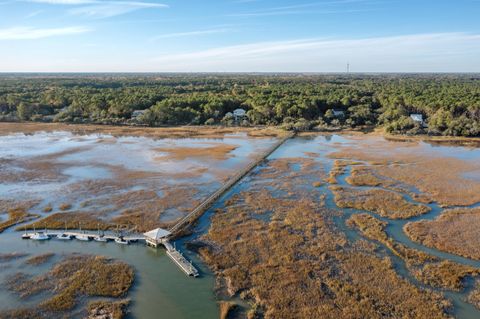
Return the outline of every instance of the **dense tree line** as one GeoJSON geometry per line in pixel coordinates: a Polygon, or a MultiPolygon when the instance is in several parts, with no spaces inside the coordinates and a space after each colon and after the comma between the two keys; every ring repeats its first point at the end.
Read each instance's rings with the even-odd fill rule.
{"type": "Polygon", "coordinates": [[[315,128],[341,127],[384,126],[388,132],[413,134],[422,133],[464,136],[480,136],[480,76],[470,75],[306,75],[291,74],[271,75],[225,75],[203,74],[187,75],[163,74],[141,75],[104,75],[4,75],[0,77],[0,119],[89,123],[165,125],[233,124],[232,111],[240,107],[247,111],[248,118],[237,125],[280,125],[288,129],[305,130],[315,128]],[[426,125],[414,121],[409,115],[422,114],[426,125]],[[143,114],[132,121],[132,115],[135,110],[144,110],[143,114]]]}

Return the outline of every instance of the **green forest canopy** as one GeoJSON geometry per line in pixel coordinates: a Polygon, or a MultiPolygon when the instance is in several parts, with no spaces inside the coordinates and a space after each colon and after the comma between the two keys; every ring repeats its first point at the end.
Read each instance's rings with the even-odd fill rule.
{"type": "Polygon", "coordinates": [[[228,113],[240,107],[247,111],[248,119],[244,125],[280,125],[288,129],[308,130],[315,127],[324,128],[329,126],[342,127],[383,126],[390,133],[426,133],[438,135],[480,136],[480,75],[456,75],[452,74],[436,75],[365,75],[349,74],[341,75],[263,74],[259,75],[231,74],[87,74],[25,75],[5,74],[0,77],[0,119],[6,121],[21,120],[116,124],[125,123],[138,123],[153,126],[169,125],[232,124],[233,119],[228,113]],[[413,121],[410,114],[422,114],[426,125],[413,121]],[[136,121],[131,118],[134,110],[146,110],[136,121]]]}

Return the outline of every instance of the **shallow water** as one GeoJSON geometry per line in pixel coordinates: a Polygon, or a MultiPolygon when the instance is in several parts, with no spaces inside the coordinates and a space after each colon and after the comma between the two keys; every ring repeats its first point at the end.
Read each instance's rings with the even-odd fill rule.
{"type": "MultiPolygon", "coordinates": [[[[156,250],[140,244],[135,244],[127,246],[118,245],[114,243],[80,242],[75,240],[64,242],[52,239],[46,242],[36,242],[29,240],[22,240],[19,233],[10,232],[0,235],[0,253],[17,252],[25,252],[33,255],[48,252],[54,252],[59,255],[73,253],[86,253],[107,256],[124,261],[135,268],[135,284],[128,297],[132,299],[131,318],[214,318],[218,316],[218,309],[213,291],[214,280],[212,274],[200,264],[201,277],[195,279],[188,277],[172,262],[163,249],[156,250]]],[[[0,290],[0,309],[9,309],[26,306],[24,302],[5,290],[0,290]]],[[[13,267],[9,269],[3,269],[0,273],[3,277],[8,274],[14,273],[18,271],[17,267],[13,267]]],[[[22,261],[16,260],[13,266],[18,266],[22,261]]]]}
{"type": "MultiPolygon", "coordinates": [[[[116,137],[104,134],[76,135],[69,132],[58,131],[46,133],[42,132],[29,135],[17,134],[2,136],[0,140],[0,199],[15,201],[35,200],[42,203],[35,209],[42,210],[42,205],[51,204],[55,211],[61,203],[68,203],[75,209],[90,208],[82,206],[83,201],[88,200],[93,203],[97,201],[103,202],[105,198],[122,195],[124,191],[143,190],[155,190],[159,200],[165,198],[164,193],[171,187],[188,189],[195,199],[202,199],[217,188],[225,177],[232,175],[240,168],[248,164],[253,156],[275,143],[275,138],[251,138],[244,134],[229,134],[222,138],[214,138],[156,139],[132,136],[116,137]],[[206,148],[220,144],[231,145],[237,148],[221,159],[206,156],[181,159],[170,159],[157,149],[166,148],[172,149],[185,147],[194,148],[206,148]]],[[[162,218],[161,222],[169,222],[180,217],[185,213],[173,206],[162,218]]],[[[118,209],[107,212],[112,216],[119,213],[118,209]]],[[[102,209],[96,205],[95,210],[102,209]]]]}

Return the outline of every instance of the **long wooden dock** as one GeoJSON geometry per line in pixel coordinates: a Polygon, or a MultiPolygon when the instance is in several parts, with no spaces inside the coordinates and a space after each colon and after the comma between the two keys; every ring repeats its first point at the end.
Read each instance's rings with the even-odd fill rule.
{"type": "MultiPolygon", "coordinates": [[[[189,276],[197,277],[199,274],[198,270],[168,241],[169,237],[174,236],[186,226],[192,223],[214,204],[221,196],[259,165],[286,141],[291,138],[294,137],[295,133],[291,133],[282,138],[271,147],[260,155],[251,163],[241,170],[227,181],[217,190],[206,199],[191,212],[180,220],[173,226],[169,230],[171,235],[167,236],[157,243],[163,245],[166,249],[166,253],[183,272],[189,276]]],[[[98,232],[77,231],[62,231],[56,230],[52,231],[45,229],[44,231],[30,232],[25,232],[21,238],[29,239],[37,233],[42,232],[50,238],[65,236],[82,240],[93,240],[100,235],[98,232]]],[[[108,241],[115,241],[121,238],[125,243],[144,241],[148,244],[147,238],[142,234],[126,236],[121,236],[113,234],[102,234],[101,237],[108,241]]]]}
{"type": "Polygon", "coordinates": [[[248,165],[228,180],[216,191],[212,194],[187,215],[179,220],[176,224],[169,229],[173,236],[180,231],[186,226],[190,224],[200,217],[207,210],[225,193],[255,168],[262,163],[287,140],[295,136],[295,133],[291,133],[282,138],[271,147],[260,155],[257,159],[248,165]]]}
{"type": "MultiPolygon", "coordinates": [[[[183,256],[181,252],[176,249],[166,238],[161,243],[166,249],[166,253],[183,272],[189,276],[198,277],[200,272],[183,256]]],[[[53,239],[62,236],[69,236],[72,240],[82,238],[82,240],[88,239],[93,241],[95,237],[99,236],[98,232],[76,231],[53,231],[46,229],[40,232],[25,232],[22,236],[22,238],[27,239],[32,238],[35,234],[42,233],[53,239]]],[[[108,241],[114,241],[117,239],[122,238],[126,243],[135,242],[142,242],[147,240],[143,235],[119,236],[111,234],[106,234],[101,237],[108,241]]]]}
{"type": "MultiPolygon", "coordinates": [[[[24,238],[28,238],[32,237],[36,233],[43,233],[51,238],[54,238],[63,235],[72,237],[72,239],[79,238],[83,238],[87,237],[92,240],[96,237],[99,236],[98,232],[76,231],[65,231],[51,230],[45,229],[47,230],[43,230],[34,232],[26,232],[22,235],[24,238]]],[[[100,236],[106,239],[114,241],[116,239],[123,238],[123,240],[130,242],[145,241],[145,237],[143,235],[121,236],[110,234],[107,234],[100,236]]]]}

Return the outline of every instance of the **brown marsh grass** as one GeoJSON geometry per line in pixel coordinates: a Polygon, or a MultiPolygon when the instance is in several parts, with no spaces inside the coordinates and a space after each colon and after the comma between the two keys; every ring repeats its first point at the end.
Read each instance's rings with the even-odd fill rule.
{"type": "Polygon", "coordinates": [[[62,212],[63,213],[56,213],[49,215],[46,217],[33,223],[17,228],[17,230],[22,230],[24,229],[31,230],[35,228],[38,230],[43,228],[54,229],[79,229],[79,227],[86,230],[97,230],[99,227],[101,231],[102,230],[114,229],[116,227],[114,224],[106,222],[95,215],[95,213],[83,212],[70,212],[66,213],[62,212]]]}
{"type": "Polygon", "coordinates": [[[38,218],[40,216],[36,214],[31,214],[22,209],[12,209],[8,211],[8,219],[5,221],[0,223],[0,233],[4,231],[8,228],[21,223],[38,218]]]}
{"type": "Polygon", "coordinates": [[[475,280],[475,284],[474,288],[470,293],[468,296],[468,302],[472,304],[477,308],[480,309],[480,279],[475,280]]]}
{"type": "Polygon", "coordinates": [[[432,256],[415,249],[409,248],[402,244],[396,242],[386,234],[385,229],[387,223],[379,220],[368,214],[357,214],[350,217],[347,223],[350,227],[354,227],[360,230],[362,234],[368,238],[375,240],[383,244],[406,262],[407,267],[414,276],[420,281],[433,287],[445,288],[458,291],[464,288],[464,278],[479,275],[480,269],[455,263],[450,261],[440,260],[434,256],[432,256]]]}
{"type": "MultiPolygon", "coordinates": [[[[125,263],[99,256],[81,255],[72,255],[65,258],[54,266],[51,270],[44,274],[32,278],[26,274],[18,273],[5,282],[8,288],[24,298],[43,293],[49,293],[47,299],[43,300],[35,307],[27,309],[20,309],[15,311],[20,317],[59,317],[66,316],[78,305],[81,298],[101,297],[118,298],[125,296],[132,284],[134,279],[133,269],[125,263]]],[[[0,313],[0,317],[9,317],[8,313],[0,313]]]]}
{"type": "Polygon", "coordinates": [[[394,192],[381,189],[376,189],[360,190],[353,188],[347,187],[331,186],[330,188],[334,194],[336,206],[343,208],[352,208],[370,211],[378,214],[381,216],[396,219],[406,219],[424,214],[430,211],[430,207],[420,204],[414,204],[408,201],[399,194],[394,192]]]}
{"type": "Polygon", "coordinates": [[[376,186],[385,185],[386,181],[379,178],[372,173],[370,169],[365,166],[358,166],[356,167],[352,167],[350,176],[346,178],[347,183],[354,186],[370,186],[374,187],[376,186]]]}
{"type": "Polygon", "coordinates": [[[448,210],[444,212],[437,218],[431,221],[425,220],[406,224],[404,228],[405,233],[413,240],[421,243],[427,246],[436,248],[440,250],[455,254],[469,258],[480,260],[480,238],[479,234],[480,224],[480,208],[472,209],[458,209],[448,210]]]}
{"type": "Polygon", "coordinates": [[[235,195],[225,202],[225,208],[219,209],[212,217],[212,223],[208,233],[202,239],[203,243],[198,251],[217,275],[219,284],[223,282],[229,295],[237,295],[251,302],[252,308],[249,313],[249,318],[440,318],[446,318],[450,303],[439,294],[429,290],[419,289],[397,275],[389,259],[376,256],[374,247],[363,240],[352,246],[343,234],[332,225],[331,218],[339,212],[328,210],[319,196],[304,189],[302,185],[311,186],[311,171],[292,173],[283,161],[274,160],[270,163],[277,169],[282,166],[286,171],[276,172],[268,167],[256,174],[249,189],[235,195]],[[275,196],[275,190],[285,191],[283,178],[293,178],[292,187],[286,196],[275,196]],[[266,183],[263,175],[270,176],[276,175],[281,177],[266,183]],[[274,190],[265,189],[267,185],[274,190]]]}
{"type": "Polygon", "coordinates": [[[407,142],[389,142],[382,139],[368,139],[348,136],[359,143],[355,146],[341,147],[335,152],[328,156],[335,159],[346,159],[371,162],[365,170],[362,175],[349,179],[354,183],[360,184],[362,177],[364,183],[377,183],[381,181],[383,186],[390,188],[392,183],[398,188],[399,186],[407,190],[413,187],[420,191],[423,202],[435,201],[444,206],[466,206],[480,202],[480,183],[464,177],[463,174],[480,169],[479,162],[467,161],[445,156],[433,156],[420,148],[417,141],[407,142]]]}
{"type": "Polygon", "coordinates": [[[240,127],[198,126],[183,126],[155,128],[145,127],[98,125],[72,124],[52,123],[0,123],[0,135],[5,135],[15,133],[29,133],[42,132],[65,131],[83,135],[88,134],[109,134],[113,136],[142,136],[154,138],[186,138],[193,137],[216,138],[222,138],[226,134],[245,133],[251,137],[269,137],[284,136],[286,132],[273,127],[245,128],[240,127]]]}
{"type": "Polygon", "coordinates": [[[162,156],[157,159],[161,160],[184,160],[190,158],[204,158],[218,160],[227,160],[231,155],[229,154],[237,148],[237,146],[225,144],[220,144],[207,147],[184,147],[162,148],[156,148],[155,151],[164,153],[168,153],[166,156],[162,156]]]}
{"type": "Polygon", "coordinates": [[[62,203],[59,205],[59,209],[62,211],[66,211],[71,209],[72,208],[72,204],[68,203],[62,203]]]}
{"type": "Polygon", "coordinates": [[[54,253],[44,253],[44,254],[33,256],[29,258],[25,261],[25,264],[36,266],[49,262],[55,255],[54,253]]]}
{"type": "Polygon", "coordinates": [[[114,301],[100,301],[90,302],[88,305],[88,315],[85,319],[122,319],[127,315],[128,311],[128,307],[131,301],[127,299],[126,300],[114,301]]]}
{"type": "Polygon", "coordinates": [[[233,312],[236,308],[237,307],[235,303],[231,302],[224,301],[220,301],[219,303],[220,313],[220,319],[230,319],[233,312]]]}
{"type": "Polygon", "coordinates": [[[28,254],[20,252],[14,252],[10,253],[0,254],[0,263],[10,262],[10,261],[28,256],[28,254]]]}

